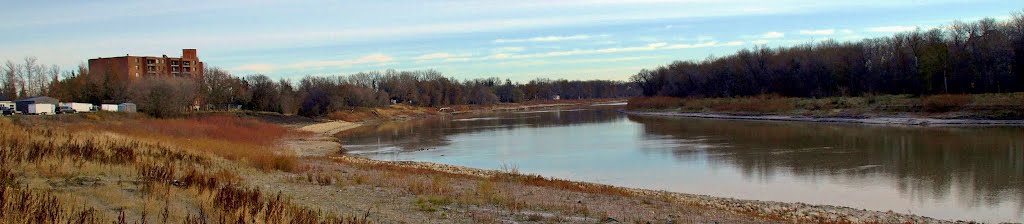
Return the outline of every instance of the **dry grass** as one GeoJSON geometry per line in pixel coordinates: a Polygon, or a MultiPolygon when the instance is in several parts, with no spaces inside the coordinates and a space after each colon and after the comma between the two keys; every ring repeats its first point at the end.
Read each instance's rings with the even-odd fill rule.
{"type": "Polygon", "coordinates": [[[117,122],[84,122],[67,124],[68,128],[75,130],[88,131],[108,131],[127,136],[134,139],[145,140],[152,142],[160,142],[203,153],[209,153],[232,160],[244,161],[250,165],[265,170],[275,170],[289,171],[293,170],[297,163],[296,157],[285,150],[277,149],[278,141],[286,136],[302,134],[277,125],[259,121],[255,119],[224,115],[213,115],[194,118],[180,119],[136,119],[117,122]]]}
{"type": "Polygon", "coordinates": [[[1024,93],[992,93],[986,94],[935,95],[922,97],[907,95],[870,95],[854,97],[799,98],[770,95],[730,98],[693,98],[655,97],[637,97],[629,100],[627,106],[628,110],[667,110],[687,112],[709,112],[735,114],[774,114],[828,116],[858,116],[878,114],[900,114],[907,113],[929,115],[933,113],[954,113],[953,116],[963,116],[996,119],[1013,119],[1024,118],[1024,99],[1024,93]]]}
{"type": "Polygon", "coordinates": [[[652,109],[656,110],[677,109],[687,111],[706,111],[740,113],[778,113],[791,111],[797,108],[793,98],[788,98],[771,95],[763,95],[761,96],[738,98],[680,98],[659,96],[653,97],[639,97],[630,99],[627,104],[627,109],[652,109]]]}
{"type": "Polygon", "coordinates": [[[661,96],[655,96],[653,97],[638,97],[630,98],[627,102],[626,108],[631,110],[642,109],[653,109],[658,110],[671,109],[675,109],[682,108],[686,101],[682,98],[671,97],[661,96]]]}
{"type": "Polygon", "coordinates": [[[923,98],[923,106],[925,111],[932,112],[945,112],[962,109],[965,106],[971,103],[971,96],[967,95],[952,95],[947,94],[943,95],[938,95],[928,96],[923,98]]]}
{"type": "MultiPolygon", "coordinates": [[[[193,135],[175,130],[192,126],[163,127],[158,131],[149,126],[122,130],[144,130],[149,133],[135,133],[147,137],[141,140],[96,131],[70,131],[64,128],[47,127],[27,128],[3,119],[0,123],[0,201],[0,223],[143,223],[155,221],[163,223],[175,222],[194,223],[368,223],[367,217],[348,216],[338,217],[296,205],[280,195],[266,195],[261,189],[244,187],[235,172],[239,164],[228,161],[209,151],[185,148],[188,144],[176,144],[171,141],[182,137],[167,136],[155,139],[154,132],[169,135],[193,135]]],[[[251,124],[213,119],[208,121],[232,128],[251,124]]],[[[217,137],[215,141],[230,142],[232,137],[217,137]]]]}

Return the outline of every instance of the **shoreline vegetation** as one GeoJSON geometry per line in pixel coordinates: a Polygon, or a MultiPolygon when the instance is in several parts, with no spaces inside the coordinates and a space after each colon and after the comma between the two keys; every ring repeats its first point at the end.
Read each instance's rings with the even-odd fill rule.
{"type": "MultiPolygon", "coordinates": [[[[0,156],[0,176],[4,182],[0,221],[16,223],[38,220],[81,223],[118,223],[143,222],[192,223],[238,222],[257,223],[403,223],[430,222],[485,223],[513,222],[532,223],[568,222],[575,223],[616,222],[823,223],[943,223],[947,221],[912,215],[831,206],[745,200],[627,188],[557,179],[522,173],[512,164],[500,170],[486,170],[432,163],[379,161],[344,155],[333,134],[368,123],[412,118],[394,112],[395,117],[374,117],[358,122],[322,120],[260,112],[222,112],[197,114],[178,119],[155,119],[143,116],[111,113],[75,114],[52,116],[19,116],[0,120],[0,139],[6,148],[0,156]],[[333,143],[338,145],[306,144],[309,140],[333,143]]],[[[560,107],[588,107],[593,105],[614,104],[620,100],[574,102],[560,107]]],[[[521,108],[526,105],[513,104],[465,111],[470,113],[521,108]]],[[[544,110],[548,103],[534,103],[527,108],[544,110]]]]}
{"type": "Polygon", "coordinates": [[[722,98],[635,97],[629,100],[624,113],[634,115],[684,117],[718,119],[778,121],[872,124],[922,126],[995,125],[1024,125],[1024,93],[1007,93],[1003,94],[939,95],[919,97],[904,95],[890,95],[854,97],[801,98],[766,95],[750,97],[722,98]]]}

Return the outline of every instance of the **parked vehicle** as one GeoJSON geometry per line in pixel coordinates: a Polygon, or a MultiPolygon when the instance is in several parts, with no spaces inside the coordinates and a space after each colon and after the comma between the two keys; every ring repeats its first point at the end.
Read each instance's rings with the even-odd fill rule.
{"type": "Polygon", "coordinates": [[[92,104],[84,103],[67,102],[65,103],[60,103],[60,106],[64,107],[68,107],[72,109],[75,113],[90,112],[94,106],[92,104]]]}
{"type": "Polygon", "coordinates": [[[10,116],[14,114],[15,112],[16,111],[12,108],[4,107],[0,107],[0,111],[2,111],[2,116],[10,116]]]}
{"type": "Polygon", "coordinates": [[[55,110],[56,114],[70,114],[77,113],[77,111],[71,107],[67,106],[60,106],[55,110]]]}
{"type": "Polygon", "coordinates": [[[101,104],[100,106],[100,110],[103,111],[114,112],[118,112],[118,105],[116,104],[101,104]]]}

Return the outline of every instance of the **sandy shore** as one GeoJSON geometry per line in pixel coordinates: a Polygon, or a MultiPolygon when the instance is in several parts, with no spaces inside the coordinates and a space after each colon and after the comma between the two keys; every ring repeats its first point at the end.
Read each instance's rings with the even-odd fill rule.
{"type": "Polygon", "coordinates": [[[282,144],[286,148],[291,149],[296,155],[301,157],[322,156],[338,153],[342,146],[333,135],[339,132],[358,127],[362,124],[343,121],[331,121],[298,127],[298,130],[312,133],[312,135],[304,137],[298,137],[284,140],[282,144]]]}
{"type": "Polygon", "coordinates": [[[784,121],[809,122],[832,123],[846,123],[888,125],[927,126],[956,126],[979,125],[998,125],[1015,126],[1024,125],[1024,120],[997,120],[975,119],[946,119],[930,118],[908,117],[879,117],[857,118],[835,117],[812,117],[780,115],[736,115],[709,113],[666,112],[621,111],[624,113],[632,115],[651,116],[682,117],[715,119],[738,120],[784,121]]]}
{"type": "MultiPolygon", "coordinates": [[[[885,212],[826,205],[813,205],[807,204],[735,199],[682,193],[630,188],[614,187],[625,190],[639,197],[647,197],[670,198],[678,203],[703,207],[715,210],[762,217],[770,217],[774,219],[797,223],[815,222],[836,223],[954,223],[949,221],[914,215],[897,213],[891,211],[885,212]]],[[[500,173],[500,171],[480,169],[436,163],[407,161],[382,161],[346,155],[330,156],[341,146],[333,138],[332,134],[360,126],[356,123],[342,122],[330,122],[306,126],[298,129],[316,133],[314,140],[291,141],[289,146],[299,154],[305,156],[326,156],[338,162],[392,166],[431,170],[444,173],[484,178],[488,178],[500,173]]],[[[584,187],[608,187],[608,185],[582,182],[573,182],[584,187]]]]}
{"type": "MultiPolygon", "coordinates": [[[[837,206],[750,200],[716,197],[701,195],[633,188],[615,187],[631,192],[636,196],[649,197],[670,198],[679,203],[693,205],[741,214],[747,214],[765,217],[770,217],[796,223],[807,223],[811,222],[822,223],[957,223],[955,222],[908,214],[903,214],[890,211],[884,212],[837,206]]],[[[480,169],[436,163],[408,161],[382,161],[350,156],[333,156],[332,159],[349,163],[359,163],[379,165],[389,165],[403,167],[432,170],[447,173],[488,178],[501,173],[500,171],[480,169]]],[[[596,188],[609,186],[601,184],[582,182],[574,182],[580,186],[596,188]]]]}

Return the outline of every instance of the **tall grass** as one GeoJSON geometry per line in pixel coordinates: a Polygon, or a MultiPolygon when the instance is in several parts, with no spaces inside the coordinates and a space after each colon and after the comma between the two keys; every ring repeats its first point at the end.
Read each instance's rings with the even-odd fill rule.
{"type": "Polygon", "coordinates": [[[278,148],[278,144],[281,139],[289,135],[298,133],[280,126],[249,118],[243,118],[227,115],[212,115],[202,117],[182,119],[138,119],[119,122],[89,123],[72,125],[71,128],[93,131],[108,131],[139,139],[143,139],[171,144],[177,146],[194,151],[209,153],[232,160],[242,160],[255,167],[267,170],[293,171],[297,163],[295,156],[289,152],[278,148]]]}
{"type": "MultiPolygon", "coordinates": [[[[239,183],[240,179],[227,167],[236,166],[224,160],[214,158],[217,154],[201,150],[186,149],[187,144],[176,144],[167,140],[181,140],[177,137],[136,139],[120,137],[93,131],[72,131],[68,129],[47,127],[28,128],[12,124],[9,120],[0,120],[0,223],[112,223],[147,223],[153,216],[147,217],[147,200],[164,198],[162,213],[154,217],[168,223],[171,218],[170,202],[180,203],[193,202],[183,213],[183,223],[369,223],[367,216],[336,216],[294,204],[280,194],[269,195],[257,188],[248,188],[239,183]],[[99,192],[103,194],[121,195],[125,188],[132,190],[128,198],[90,198],[111,204],[115,200],[143,201],[142,208],[115,207],[102,210],[78,202],[80,196],[73,196],[79,188],[89,188],[93,191],[107,190],[115,192],[99,192]],[[95,176],[118,185],[77,185],[74,189],[55,185],[39,188],[22,181],[36,182],[53,178],[72,180],[77,178],[52,177],[53,175],[71,177],[82,175],[95,176]],[[65,193],[56,194],[54,188],[65,193]]],[[[221,124],[237,126],[244,123],[229,121],[221,124]]],[[[228,144],[228,140],[210,140],[228,144]]],[[[126,130],[147,130],[142,128],[126,130]]],[[[147,136],[155,133],[142,133],[147,136]]]]}

